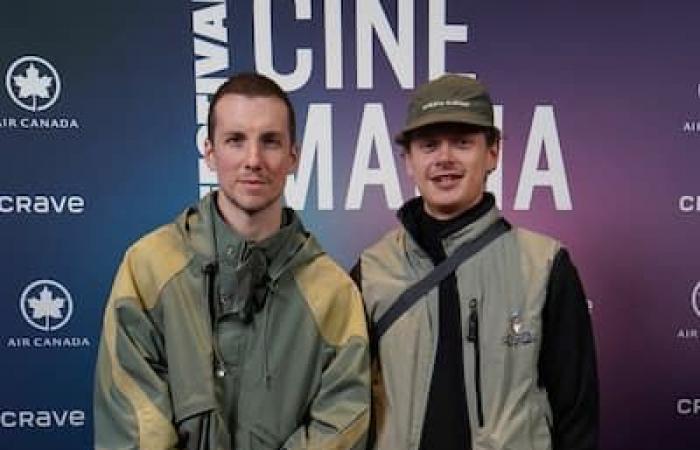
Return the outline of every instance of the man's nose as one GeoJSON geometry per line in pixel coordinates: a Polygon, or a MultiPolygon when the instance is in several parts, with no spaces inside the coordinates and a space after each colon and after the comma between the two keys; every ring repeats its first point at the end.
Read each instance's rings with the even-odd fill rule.
{"type": "Polygon", "coordinates": [[[246,167],[251,168],[256,168],[260,166],[260,160],[261,162],[260,156],[261,148],[259,144],[255,143],[251,143],[247,150],[246,155],[245,163],[246,167]]]}
{"type": "Polygon", "coordinates": [[[436,159],[440,162],[452,161],[453,157],[453,150],[450,142],[446,140],[441,140],[438,144],[436,151],[436,159]]]}

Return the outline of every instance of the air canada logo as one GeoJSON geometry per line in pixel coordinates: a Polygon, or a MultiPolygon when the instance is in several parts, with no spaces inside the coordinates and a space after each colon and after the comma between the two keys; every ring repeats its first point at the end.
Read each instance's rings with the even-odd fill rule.
{"type": "Polygon", "coordinates": [[[20,307],[22,315],[26,322],[32,327],[45,332],[58,330],[68,323],[73,312],[73,302],[70,294],[66,288],[57,281],[43,279],[34,281],[27,286],[22,293],[20,300],[20,307]]]}
{"type": "MultiPolygon", "coordinates": [[[[694,323],[678,327],[676,331],[676,338],[688,341],[689,340],[700,342],[700,328],[696,324],[697,322],[694,323]]],[[[690,295],[690,306],[696,318],[700,318],[700,282],[697,282],[693,288],[690,295]]]]}
{"type": "Polygon", "coordinates": [[[44,111],[51,107],[58,99],[61,89],[61,82],[57,71],[48,61],[37,56],[23,56],[13,62],[7,70],[5,81],[7,92],[15,104],[21,108],[33,112],[44,111]]]}
{"type": "Polygon", "coordinates": [[[24,320],[34,331],[30,334],[24,335],[4,336],[5,348],[21,350],[30,349],[53,349],[58,350],[87,348],[92,345],[90,339],[86,336],[68,335],[65,331],[59,332],[72,318],[74,310],[74,304],[71,294],[65,286],[55,280],[47,279],[39,279],[28,284],[21,293],[19,304],[21,314],[24,320]]]}

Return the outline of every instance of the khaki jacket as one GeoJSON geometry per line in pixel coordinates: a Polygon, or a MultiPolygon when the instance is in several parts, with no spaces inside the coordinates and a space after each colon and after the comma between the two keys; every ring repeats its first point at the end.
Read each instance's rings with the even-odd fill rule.
{"type": "Polygon", "coordinates": [[[292,211],[292,230],[268,265],[269,279],[264,305],[247,324],[225,316],[216,332],[212,326],[211,301],[224,300],[226,290],[237,291],[223,282],[230,264],[225,254],[239,251],[236,246],[246,244],[234,236],[219,237],[233,252],[217,252],[213,238],[214,216],[212,195],[186,211],[173,223],[160,228],[135,243],[127,252],[117,274],[106,308],[96,370],[94,407],[96,448],[153,450],[181,448],[212,449],[364,449],[369,419],[369,359],[365,320],[360,296],[354,284],[303,228],[292,211]],[[216,273],[206,269],[214,262],[219,265],[216,273]],[[220,375],[218,364],[225,365],[220,375]]]}
{"type": "MultiPolygon", "coordinates": [[[[497,239],[455,270],[460,298],[465,382],[473,449],[478,450],[547,450],[552,448],[550,432],[552,420],[545,388],[538,386],[537,368],[542,332],[542,313],[550,270],[560,244],[551,239],[516,227],[497,239]],[[468,342],[470,315],[478,320],[478,342],[468,342]]],[[[373,362],[373,408],[376,437],[374,448],[384,450],[417,450],[424,420],[438,334],[438,291],[437,286],[395,322],[379,342],[379,353],[373,362]]],[[[361,255],[361,286],[369,321],[376,322],[404,290],[431,271],[434,266],[426,253],[416,244],[402,226],[389,233],[361,255]]],[[[500,217],[498,211],[494,208],[473,223],[445,238],[442,245],[449,256],[464,242],[474,239],[500,217]]]]}

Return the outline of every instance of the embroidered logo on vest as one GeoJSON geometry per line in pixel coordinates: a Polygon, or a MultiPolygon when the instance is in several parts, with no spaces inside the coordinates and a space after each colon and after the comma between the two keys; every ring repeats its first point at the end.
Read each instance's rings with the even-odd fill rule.
{"type": "Polygon", "coordinates": [[[532,331],[530,330],[523,329],[523,321],[519,311],[515,311],[511,316],[509,322],[508,330],[504,339],[505,344],[511,347],[533,343],[535,341],[535,337],[532,331]]]}

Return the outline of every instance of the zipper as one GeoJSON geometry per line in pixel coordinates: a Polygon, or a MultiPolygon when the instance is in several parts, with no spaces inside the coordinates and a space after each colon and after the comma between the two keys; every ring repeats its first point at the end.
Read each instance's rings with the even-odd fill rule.
{"type": "Polygon", "coordinates": [[[477,414],[479,427],[483,429],[484,423],[481,384],[480,355],[479,334],[479,328],[477,306],[477,299],[471,299],[469,303],[469,308],[470,310],[468,322],[468,332],[467,341],[474,344],[474,380],[476,393],[477,407],[477,414]]]}

